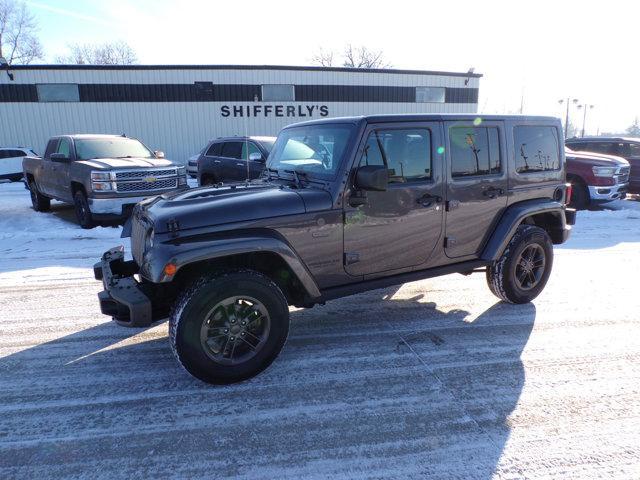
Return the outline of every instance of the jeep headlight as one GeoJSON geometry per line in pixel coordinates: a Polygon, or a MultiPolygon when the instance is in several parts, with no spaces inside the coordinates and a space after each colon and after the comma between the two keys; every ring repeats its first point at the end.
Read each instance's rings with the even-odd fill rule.
{"type": "Polygon", "coordinates": [[[592,169],[594,176],[599,177],[613,177],[617,171],[617,167],[599,166],[593,166],[592,169]]]}

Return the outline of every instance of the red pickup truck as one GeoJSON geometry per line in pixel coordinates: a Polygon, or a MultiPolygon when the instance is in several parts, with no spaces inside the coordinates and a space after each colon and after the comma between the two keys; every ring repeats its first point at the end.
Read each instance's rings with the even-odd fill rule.
{"type": "Polygon", "coordinates": [[[572,194],[570,204],[573,208],[580,209],[588,208],[592,204],[599,204],[625,198],[628,188],[630,169],[629,162],[620,157],[590,152],[576,152],[566,147],[565,151],[566,161],[567,181],[572,184],[572,194]]]}

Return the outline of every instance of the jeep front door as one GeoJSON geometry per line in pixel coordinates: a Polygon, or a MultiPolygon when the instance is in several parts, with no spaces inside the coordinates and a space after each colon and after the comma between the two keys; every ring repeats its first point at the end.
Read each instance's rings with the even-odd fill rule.
{"type": "Polygon", "coordinates": [[[371,125],[365,133],[351,176],[353,179],[358,167],[368,165],[380,165],[387,168],[389,183],[386,191],[359,191],[352,185],[345,200],[344,225],[344,268],[347,273],[354,276],[374,274],[412,267],[425,268],[442,232],[443,162],[441,128],[439,123],[411,123],[407,124],[385,124],[371,125]]]}
{"type": "Polygon", "coordinates": [[[481,249],[506,206],[507,178],[505,152],[505,136],[502,122],[483,122],[479,125],[456,122],[446,122],[446,142],[448,173],[446,203],[445,252],[448,257],[453,258],[479,255],[481,249]]]}

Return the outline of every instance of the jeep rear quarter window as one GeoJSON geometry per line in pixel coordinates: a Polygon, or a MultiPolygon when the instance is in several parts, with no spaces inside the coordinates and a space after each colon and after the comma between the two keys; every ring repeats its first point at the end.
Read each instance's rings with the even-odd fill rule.
{"type": "Polygon", "coordinates": [[[499,138],[498,127],[461,127],[457,126],[450,129],[451,169],[452,178],[482,175],[499,174],[501,170],[501,163],[499,147],[499,138]]]}
{"type": "Polygon", "coordinates": [[[514,129],[514,142],[516,171],[519,173],[527,173],[560,170],[560,160],[558,134],[556,127],[546,126],[516,126],[514,129]]]}
{"type": "Polygon", "coordinates": [[[389,183],[401,183],[414,181],[427,180],[431,178],[431,132],[427,129],[389,129],[387,130],[376,130],[370,133],[360,161],[359,166],[374,165],[387,166],[389,183]]]}

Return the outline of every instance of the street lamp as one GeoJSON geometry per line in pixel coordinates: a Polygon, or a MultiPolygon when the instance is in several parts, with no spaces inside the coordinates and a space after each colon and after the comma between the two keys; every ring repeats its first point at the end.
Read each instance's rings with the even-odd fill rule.
{"type": "Polygon", "coordinates": [[[566,108],[565,129],[565,138],[566,140],[568,135],[569,119],[569,108],[571,103],[575,104],[576,106],[579,101],[580,100],[573,98],[575,99],[571,99],[569,96],[566,100],[562,99],[560,99],[557,103],[562,104],[566,102],[566,108]]]}
{"type": "Polygon", "coordinates": [[[581,104],[583,105],[578,105],[577,109],[583,109],[583,124],[582,128],[581,137],[585,137],[585,131],[586,121],[587,111],[593,109],[595,105],[589,104],[581,104]]]}

